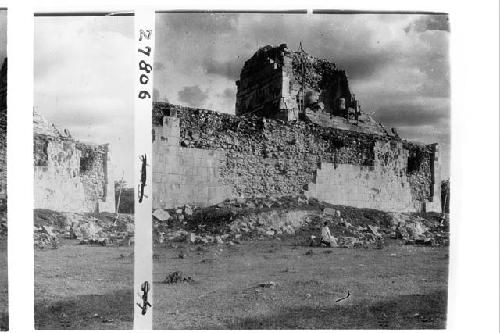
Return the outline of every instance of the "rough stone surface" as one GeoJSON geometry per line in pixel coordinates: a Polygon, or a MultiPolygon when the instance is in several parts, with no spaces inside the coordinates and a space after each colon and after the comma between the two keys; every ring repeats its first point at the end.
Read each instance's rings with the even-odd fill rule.
{"type": "Polygon", "coordinates": [[[67,212],[114,212],[115,206],[114,186],[109,167],[110,154],[108,145],[91,145],[82,143],[73,139],[66,129],[62,132],[49,123],[40,115],[35,112],[34,117],[34,186],[35,208],[49,209],[67,212]]]}
{"type": "Polygon", "coordinates": [[[169,220],[171,216],[170,215],[168,212],[162,209],[155,209],[153,213],[153,216],[158,219],[158,220],[164,222],[162,221],[167,221],[169,220]]]}
{"type": "Polygon", "coordinates": [[[258,50],[250,59],[246,61],[240,75],[240,79],[236,83],[238,89],[236,99],[236,115],[254,115],[289,121],[298,119],[310,121],[325,127],[335,127],[347,130],[376,133],[382,135],[397,136],[396,132],[388,131],[379,123],[375,121],[368,115],[362,112],[360,103],[350,89],[347,75],[345,71],[337,68],[336,64],[325,59],[315,58],[302,50],[294,51],[290,50],[285,43],[276,47],[268,45],[258,50]]]}
{"type": "Polygon", "coordinates": [[[360,104],[350,89],[346,73],[330,61],[313,57],[302,50],[292,51],[284,44],[277,47],[265,46],[244,63],[237,85],[236,116],[156,102],[153,107],[153,157],[154,207],[169,208],[189,204],[207,206],[232,198],[257,198],[307,195],[330,203],[395,211],[440,211],[440,190],[439,147],[435,144],[427,146],[402,140],[395,129],[388,130],[361,110],[360,104]]]}
{"type": "Polygon", "coordinates": [[[266,119],[254,116],[239,117],[205,110],[194,109],[158,102],[154,107],[153,177],[155,196],[154,207],[167,208],[188,204],[203,206],[214,204],[228,198],[277,196],[307,194],[311,196],[320,195],[323,200],[333,203],[328,197],[329,193],[337,193],[334,200],[342,198],[342,204],[400,211],[420,211],[437,199],[435,181],[440,178],[436,171],[436,149],[432,146],[419,145],[393,137],[345,130],[322,126],[304,121],[290,122],[266,119]],[[339,180],[338,184],[330,181],[335,175],[339,180]],[[372,203],[366,198],[376,198],[372,203]]]}
{"type": "Polygon", "coordinates": [[[130,246],[133,242],[134,229],[133,216],[124,214],[98,213],[100,214],[59,212],[45,209],[34,209],[34,240],[36,248],[57,248],[60,240],[64,238],[69,239],[78,239],[82,245],[117,246],[130,246]]]}
{"type": "Polygon", "coordinates": [[[377,157],[373,166],[362,166],[346,164],[335,165],[331,163],[322,163],[316,174],[314,181],[308,185],[307,195],[329,203],[344,205],[349,205],[354,207],[378,209],[389,211],[415,211],[419,209],[420,201],[429,195],[428,191],[424,193],[418,193],[429,186],[420,189],[414,188],[413,192],[406,172],[400,172],[405,169],[408,158],[408,152],[402,149],[402,143],[397,141],[395,149],[388,143],[376,142],[374,150],[377,157]]]}
{"type": "Polygon", "coordinates": [[[449,236],[449,220],[438,213],[390,213],[379,210],[336,205],[311,199],[305,202],[297,197],[281,197],[277,198],[236,199],[228,200],[214,206],[194,208],[192,217],[180,220],[174,208],[168,210],[173,217],[166,223],[154,221],[153,230],[156,245],[161,243],[159,239],[182,242],[190,238],[193,244],[238,244],[250,240],[267,238],[282,239],[292,237],[298,242],[305,245],[319,246],[321,229],[326,221],[333,235],[337,240],[340,247],[374,246],[381,249],[386,238],[400,239],[403,244],[438,245],[447,245],[449,236]]]}

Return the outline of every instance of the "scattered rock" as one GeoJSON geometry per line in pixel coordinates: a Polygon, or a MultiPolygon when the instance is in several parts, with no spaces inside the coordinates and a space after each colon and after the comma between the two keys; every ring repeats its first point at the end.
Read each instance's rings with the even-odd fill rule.
{"type": "Polygon", "coordinates": [[[153,212],[153,216],[158,219],[158,220],[162,222],[167,221],[171,218],[170,214],[166,211],[162,209],[157,209],[153,212]]]}
{"type": "Polygon", "coordinates": [[[305,235],[308,242],[311,234],[319,236],[321,226],[327,222],[340,247],[372,247],[379,248],[384,237],[401,238],[409,244],[424,245],[446,245],[448,237],[447,222],[442,219],[436,219],[437,226],[428,214],[402,214],[396,215],[372,209],[362,209],[345,206],[334,206],[300,196],[285,196],[283,197],[249,198],[228,199],[210,207],[195,207],[185,206],[165,210],[170,216],[169,223],[162,224],[155,219],[155,242],[187,240],[191,243],[206,244],[214,243],[221,244],[241,239],[249,240],[286,235],[305,235]],[[177,230],[183,230],[186,236],[175,234],[177,230]],[[303,209],[300,205],[307,205],[303,209]]]}
{"type": "Polygon", "coordinates": [[[163,279],[162,283],[167,284],[173,284],[187,282],[189,283],[195,281],[189,276],[184,276],[182,272],[180,271],[175,271],[175,272],[168,274],[164,280],[163,279]]]}
{"type": "Polygon", "coordinates": [[[94,221],[90,221],[82,223],[75,228],[74,227],[74,232],[77,238],[80,239],[94,239],[98,238],[102,229],[101,227],[97,225],[94,221]]]}
{"type": "Polygon", "coordinates": [[[191,207],[186,205],[184,209],[184,214],[188,216],[190,216],[194,213],[193,212],[191,207]]]}
{"type": "Polygon", "coordinates": [[[336,216],[337,212],[337,210],[332,208],[326,208],[323,210],[323,214],[327,215],[336,216]]]}
{"type": "Polygon", "coordinates": [[[45,228],[47,227],[42,226],[38,228],[36,226],[34,229],[34,244],[36,248],[41,249],[57,249],[59,246],[59,242],[58,238],[49,227],[49,229],[45,228]]]}
{"type": "Polygon", "coordinates": [[[378,237],[381,237],[381,235],[378,230],[379,228],[375,226],[369,225],[368,226],[368,227],[373,234],[378,237]]]}
{"type": "Polygon", "coordinates": [[[196,241],[196,235],[194,233],[190,233],[189,236],[188,241],[191,243],[195,243],[196,241]]]}

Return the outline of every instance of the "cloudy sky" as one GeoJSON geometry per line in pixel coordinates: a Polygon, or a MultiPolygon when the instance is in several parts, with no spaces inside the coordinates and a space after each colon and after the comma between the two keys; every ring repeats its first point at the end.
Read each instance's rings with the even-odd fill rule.
{"type": "Polygon", "coordinates": [[[322,15],[286,14],[235,14],[171,13],[157,15],[156,53],[154,82],[156,99],[169,101],[173,103],[206,108],[228,113],[234,113],[236,88],[235,84],[243,64],[258,48],[268,44],[275,45],[286,43],[290,49],[297,50],[301,41],[305,50],[313,56],[330,59],[347,72],[352,90],[360,101],[363,109],[388,127],[397,127],[402,137],[426,143],[440,142],[444,177],[449,176],[450,124],[450,99],[448,49],[449,39],[449,24],[446,16],[382,14],[326,14],[322,15]]]}
{"type": "Polygon", "coordinates": [[[34,66],[34,105],[37,111],[58,127],[69,129],[73,137],[81,141],[100,144],[110,143],[112,163],[115,167],[115,177],[120,179],[123,173],[128,184],[133,184],[133,170],[134,157],[131,149],[134,143],[133,105],[135,56],[133,33],[134,25],[133,17],[35,17],[34,66]]]}

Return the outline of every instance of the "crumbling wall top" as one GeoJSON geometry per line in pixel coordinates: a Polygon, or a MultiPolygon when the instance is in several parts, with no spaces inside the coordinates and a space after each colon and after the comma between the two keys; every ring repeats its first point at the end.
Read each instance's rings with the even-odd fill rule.
{"type": "MultiPolygon", "coordinates": [[[[272,46],[268,45],[261,48],[249,59],[245,63],[241,71],[240,78],[236,83],[238,88],[236,106],[236,114],[240,115],[249,113],[267,117],[288,120],[294,120],[308,118],[307,111],[350,119],[358,121],[361,111],[360,104],[350,90],[346,72],[340,69],[331,61],[311,56],[301,48],[296,51],[290,50],[285,43],[278,46],[272,46]]],[[[311,121],[318,121],[318,117],[314,116],[311,121]]]]}

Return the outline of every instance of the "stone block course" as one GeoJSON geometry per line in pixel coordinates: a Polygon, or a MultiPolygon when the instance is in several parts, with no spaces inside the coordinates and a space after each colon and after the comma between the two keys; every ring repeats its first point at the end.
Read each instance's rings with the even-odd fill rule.
{"type": "MultiPolygon", "coordinates": [[[[155,161],[167,161],[162,165],[154,164],[154,186],[168,187],[159,176],[164,172],[185,173],[187,181],[197,186],[201,194],[194,194],[197,202],[216,203],[228,198],[277,196],[307,194],[332,203],[398,211],[415,211],[421,204],[435,199],[431,192],[435,153],[432,147],[413,143],[392,137],[330,128],[302,121],[288,122],[252,116],[239,117],[205,110],[194,109],[162,103],[156,103],[153,110],[155,132],[169,134],[167,129],[161,127],[173,113],[178,119],[179,141],[186,143],[181,147],[167,146],[163,141],[155,140],[153,146],[155,161]]],[[[162,192],[162,204],[179,203],[179,199],[165,199],[176,194],[162,192]]],[[[192,204],[189,199],[179,204],[192,204]]],[[[158,208],[172,208],[168,206],[154,206],[158,208]]]]}
{"type": "Polygon", "coordinates": [[[35,112],[34,117],[34,172],[35,176],[34,187],[34,208],[49,209],[64,212],[115,212],[115,199],[113,177],[109,168],[110,155],[108,145],[91,145],[78,142],[72,138],[68,131],[61,132],[35,112]]]}

